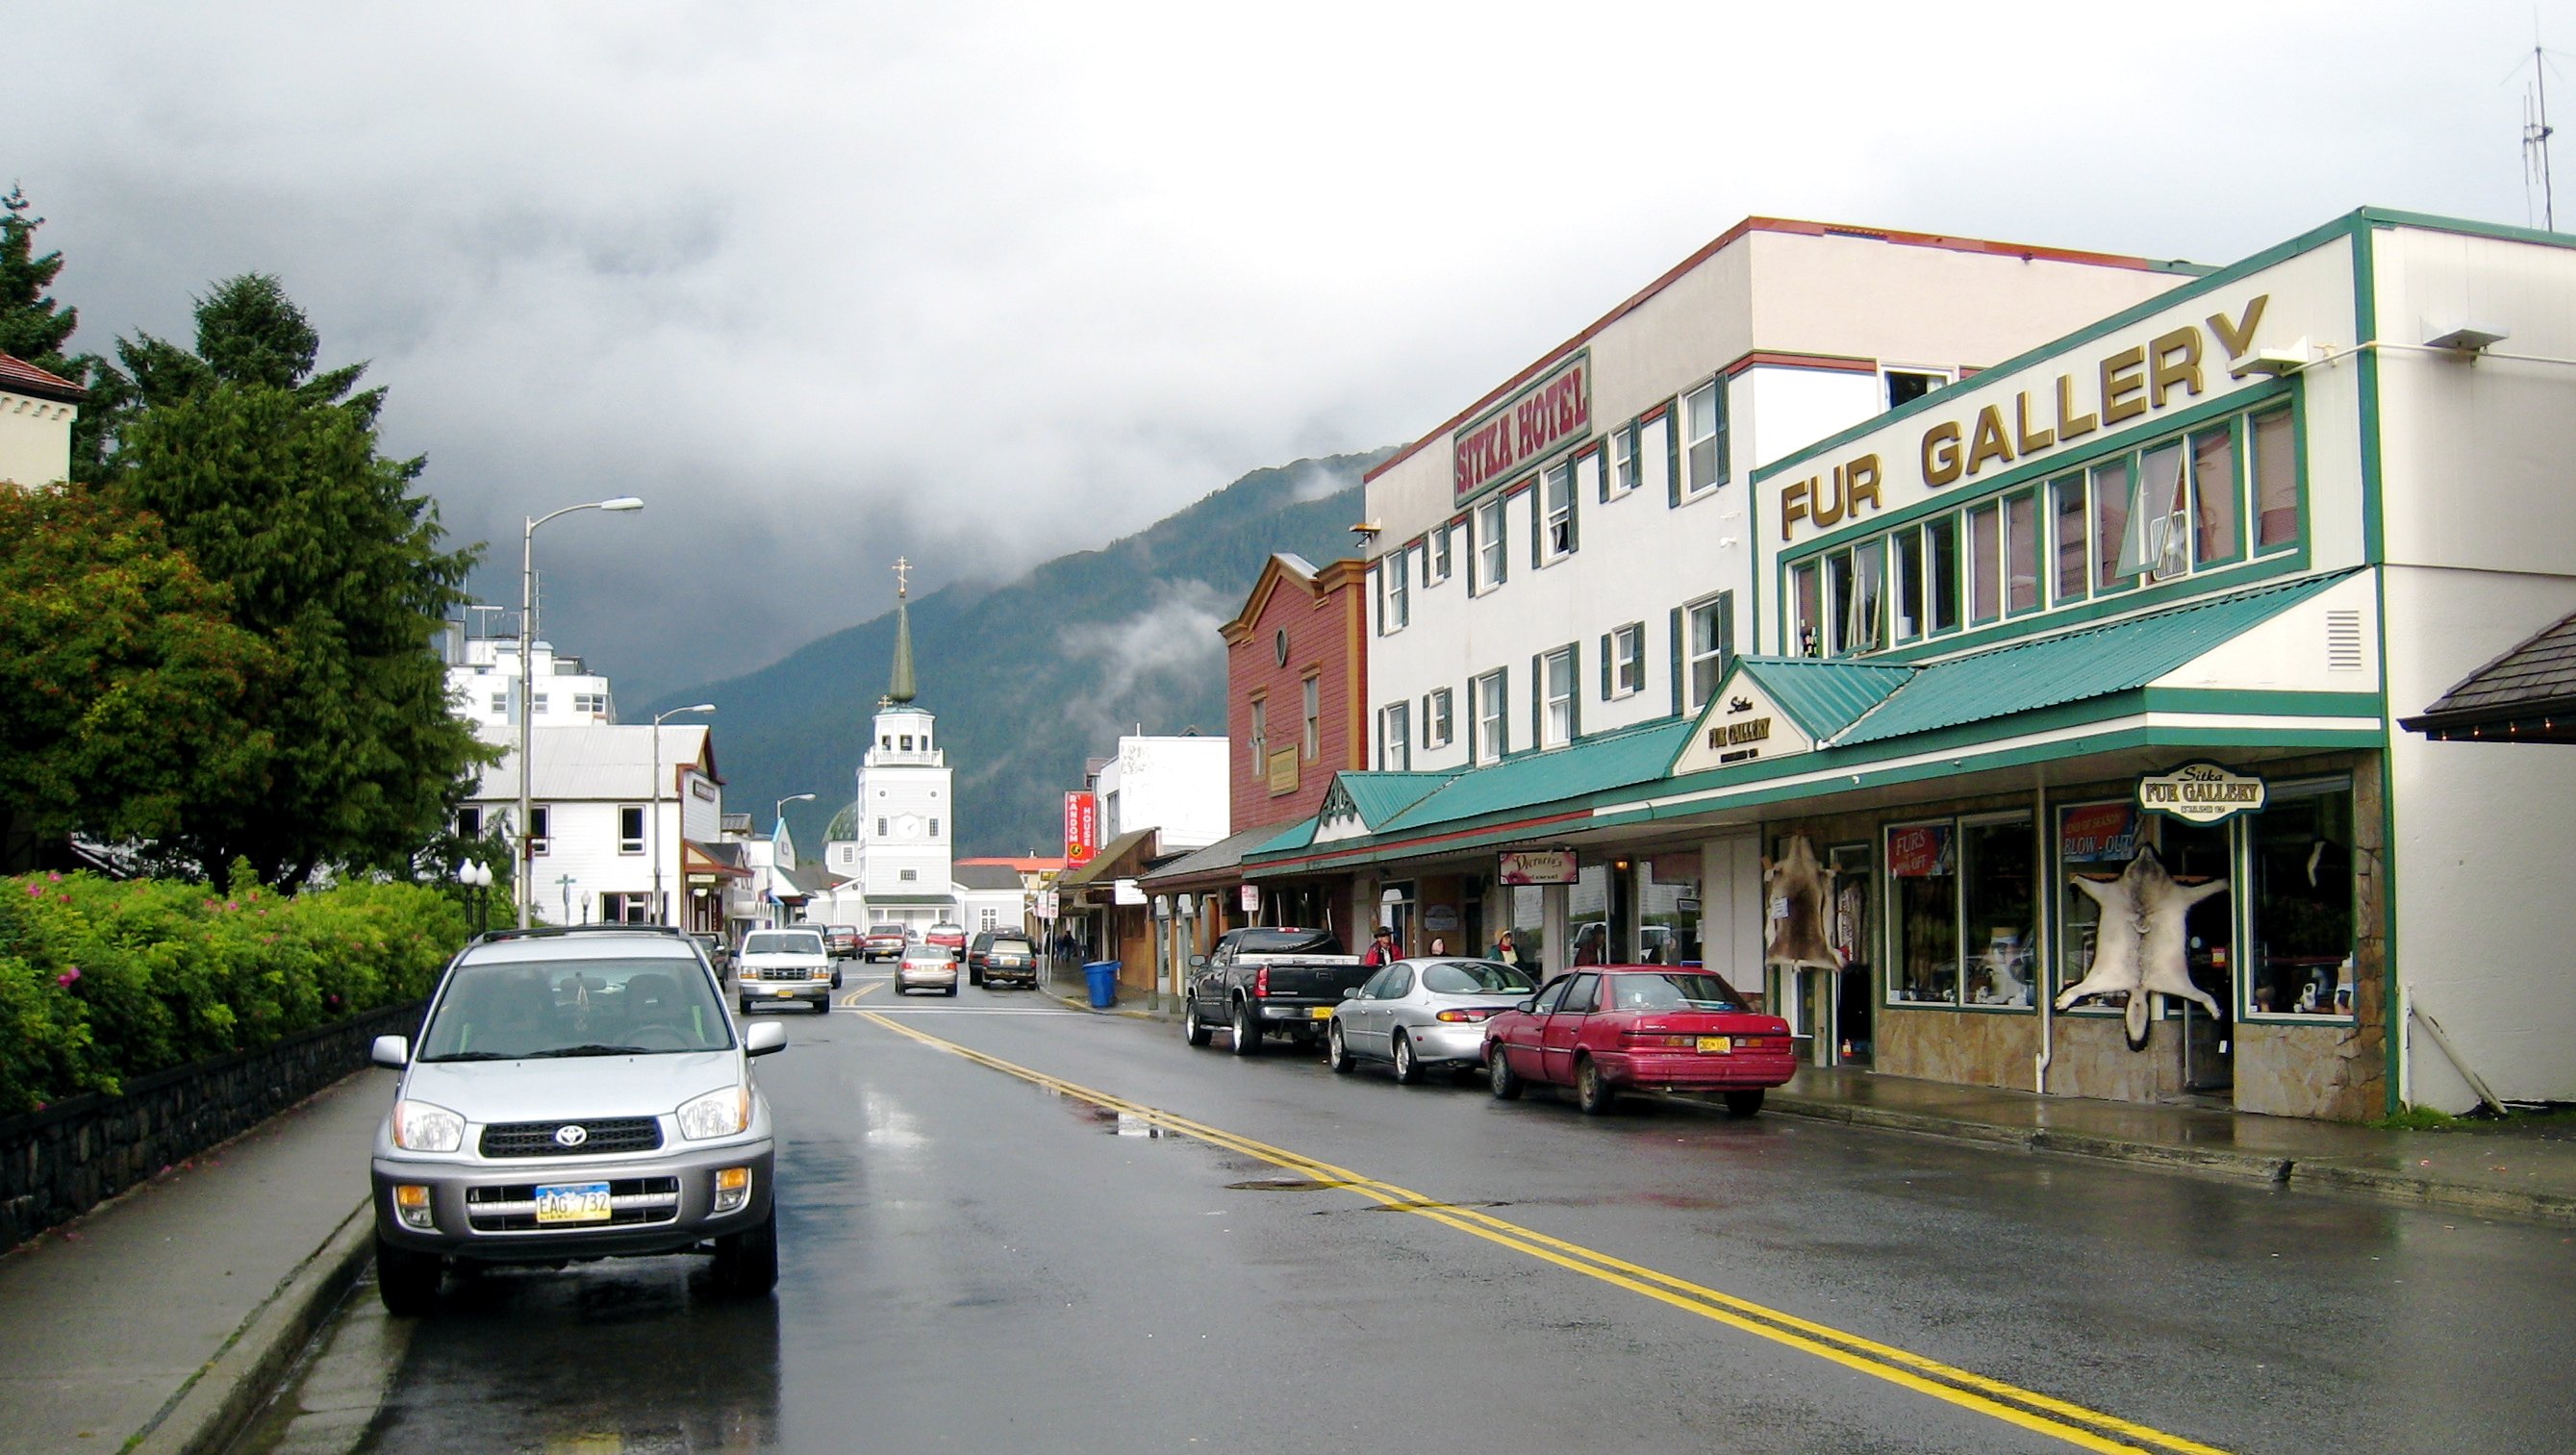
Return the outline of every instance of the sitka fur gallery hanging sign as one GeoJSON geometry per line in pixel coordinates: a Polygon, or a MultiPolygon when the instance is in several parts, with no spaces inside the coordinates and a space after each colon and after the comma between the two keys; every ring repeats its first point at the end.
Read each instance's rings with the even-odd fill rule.
{"type": "Polygon", "coordinates": [[[2139,807],[2199,825],[2216,824],[2241,813],[2262,811],[2267,797],[2267,784],[2259,775],[2235,773],[2217,764],[2203,761],[2184,764],[2166,773],[2141,776],[2136,790],[2139,807]]]}

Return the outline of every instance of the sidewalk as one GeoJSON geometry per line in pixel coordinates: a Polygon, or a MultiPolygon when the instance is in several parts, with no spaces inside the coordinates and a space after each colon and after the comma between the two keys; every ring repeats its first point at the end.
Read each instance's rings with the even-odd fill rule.
{"type": "Polygon", "coordinates": [[[392,1075],[360,1072],[261,1126],[0,1258],[0,1452],[135,1451],[199,1455],[219,1449],[361,1271],[373,1247],[368,1170],[371,1141],[396,1085],[392,1075]]]}
{"type": "Polygon", "coordinates": [[[2360,1193],[2470,1212],[2576,1221],[2576,1143],[2513,1133],[2391,1132],[2361,1126],[2188,1107],[2124,1103],[1956,1085],[1838,1068],[1807,1068],[1769,1096],[1768,1111],[2027,1150],[2150,1164],[2177,1170],[2320,1190],[2360,1193]]]}

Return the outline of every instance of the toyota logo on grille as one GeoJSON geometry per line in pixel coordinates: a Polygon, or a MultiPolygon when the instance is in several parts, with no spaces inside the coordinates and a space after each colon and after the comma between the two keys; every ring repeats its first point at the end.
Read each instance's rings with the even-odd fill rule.
{"type": "Polygon", "coordinates": [[[577,1147],[586,1142],[589,1134],[586,1127],[579,1124],[567,1124],[557,1128],[553,1135],[553,1141],[566,1148],[577,1147]]]}

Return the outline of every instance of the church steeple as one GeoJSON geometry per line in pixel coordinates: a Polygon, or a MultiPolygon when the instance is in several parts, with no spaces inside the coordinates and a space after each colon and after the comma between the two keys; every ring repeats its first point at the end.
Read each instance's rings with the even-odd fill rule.
{"type": "Polygon", "coordinates": [[[899,557],[893,569],[898,578],[898,601],[897,624],[890,685],[881,705],[900,706],[913,702],[917,691],[912,647],[908,619],[908,560],[899,557]]]}

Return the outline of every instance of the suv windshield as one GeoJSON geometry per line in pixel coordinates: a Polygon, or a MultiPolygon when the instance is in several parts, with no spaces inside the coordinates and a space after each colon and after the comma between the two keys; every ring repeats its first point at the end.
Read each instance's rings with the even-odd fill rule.
{"type": "Polygon", "coordinates": [[[721,1050],[731,1046],[730,1021],[693,959],[658,958],[466,963],[455,970],[423,1034],[421,1060],[429,1062],[721,1050]]]}
{"type": "Polygon", "coordinates": [[[823,954],[823,945],[819,936],[812,931],[769,931],[752,933],[745,939],[743,952],[747,954],[823,954]]]}
{"type": "Polygon", "coordinates": [[[1529,992],[1537,986],[1528,975],[1513,967],[1495,962],[1445,962],[1431,965],[1423,971],[1423,989],[1436,993],[1459,994],[1529,992]]]}
{"type": "Polygon", "coordinates": [[[1607,977],[1614,990],[1614,1008],[1621,1010],[1671,1010],[1738,1011],[1744,1009],[1740,996],[1717,975],[1709,973],[1644,974],[1624,973],[1607,977]]]}
{"type": "Polygon", "coordinates": [[[1300,953],[1338,955],[1346,953],[1340,939],[1330,931],[1309,929],[1256,929],[1244,931],[1236,946],[1237,954],[1267,954],[1300,953]]]}

